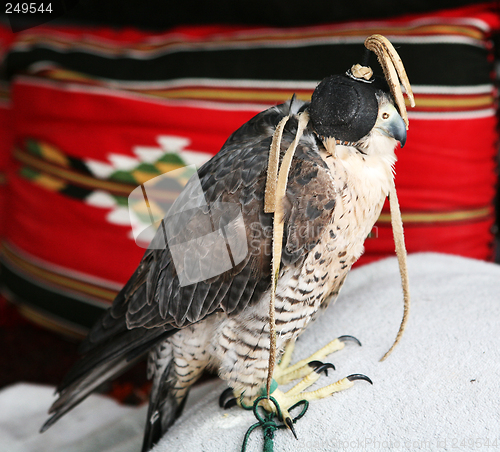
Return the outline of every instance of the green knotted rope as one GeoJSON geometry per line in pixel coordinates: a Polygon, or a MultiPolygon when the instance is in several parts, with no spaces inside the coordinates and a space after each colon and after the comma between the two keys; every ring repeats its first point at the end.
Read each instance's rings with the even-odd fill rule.
{"type": "MultiPolygon", "coordinates": [[[[258,410],[258,406],[261,400],[267,400],[268,396],[262,396],[255,399],[253,406],[246,406],[242,404],[243,409],[252,410],[258,422],[249,427],[245,435],[242,447],[241,452],[246,452],[247,445],[251,434],[256,428],[260,427],[263,429],[264,443],[263,452],[274,452],[274,432],[279,429],[287,428],[286,424],[277,425],[273,418],[282,419],[282,414],[278,403],[275,398],[269,396],[269,400],[276,406],[276,412],[266,413],[263,418],[258,410]]],[[[289,411],[303,404],[302,412],[292,420],[293,424],[304,416],[309,406],[309,402],[303,399],[291,407],[289,411]]]]}

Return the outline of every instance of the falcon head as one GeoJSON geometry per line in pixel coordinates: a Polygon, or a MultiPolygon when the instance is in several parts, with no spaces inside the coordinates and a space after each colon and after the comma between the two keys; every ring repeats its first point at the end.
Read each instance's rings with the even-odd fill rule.
{"type": "Polygon", "coordinates": [[[406,141],[406,126],[404,121],[396,108],[392,97],[387,88],[381,80],[373,78],[368,81],[356,79],[348,75],[339,75],[326,78],[317,87],[312,95],[309,111],[311,122],[315,131],[323,141],[327,138],[333,137],[340,144],[352,146],[362,153],[376,153],[378,149],[393,149],[398,141],[402,148],[406,141]]]}

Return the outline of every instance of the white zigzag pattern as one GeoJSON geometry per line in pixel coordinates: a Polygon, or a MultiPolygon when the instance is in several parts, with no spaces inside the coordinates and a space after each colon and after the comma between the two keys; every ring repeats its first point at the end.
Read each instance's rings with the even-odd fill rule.
{"type": "Polygon", "coordinates": [[[159,159],[164,153],[177,153],[186,165],[193,165],[200,166],[210,158],[211,154],[203,152],[190,150],[186,149],[190,142],[189,138],[169,135],[161,135],[156,138],[159,147],[149,146],[135,146],[131,149],[137,157],[128,156],[121,154],[109,154],[107,156],[109,163],[92,159],[85,160],[85,162],[95,177],[102,179],[106,179],[114,172],[118,170],[130,171],[141,163],[153,163],[159,159]]]}
{"type": "MultiPolygon", "coordinates": [[[[187,165],[196,165],[198,168],[212,156],[208,153],[195,151],[186,149],[190,143],[190,139],[185,137],[166,135],[161,135],[156,138],[159,147],[149,146],[135,146],[131,149],[137,157],[128,156],[120,154],[108,154],[107,158],[109,163],[92,159],[84,160],[90,170],[96,178],[105,179],[109,178],[111,174],[118,170],[129,171],[143,163],[154,163],[166,153],[176,153],[183,161],[187,165]]],[[[129,212],[129,209],[123,206],[119,206],[114,198],[108,193],[97,189],[86,198],[87,203],[95,207],[111,209],[105,218],[109,223],[131,227],[127,237],[134,240],[131,226],[142,225],[141,221],[133,212],[129,212]]]]}

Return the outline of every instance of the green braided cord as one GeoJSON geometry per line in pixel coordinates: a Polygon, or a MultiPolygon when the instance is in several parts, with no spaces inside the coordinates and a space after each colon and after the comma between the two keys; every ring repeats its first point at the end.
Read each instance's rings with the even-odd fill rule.
{"type": "MultiPolygon", "coordinates": [[[[257,418],[258,422],[249,427],[245,435],[242,447],[241,452],[246,452],[247,445],[251,434],[256,428],[260,427],[263,429],[264,443],[263,452],[274,452],[274,432],[279,429],[287,428],[287,425],[277,425],[273,418],[277,415],[278,419],[282,420],[282,413],[278,403],[275,398],[271,397],[268,399],[275,405],[277,413],[269,413],[262,417],[258,410],[258,406],[261,400],[267,399],[267,396],[261,396],[256,399],[252,407],[246,406],[242,404],[243,408],[248,410],[252,409],[255,417],[257,418]]],[[[294,423],[305,415],[309,405],[308,401],[302,400],[291,407],[289,411],[303,404],[302,412],[291,421],[294,423]]]]}

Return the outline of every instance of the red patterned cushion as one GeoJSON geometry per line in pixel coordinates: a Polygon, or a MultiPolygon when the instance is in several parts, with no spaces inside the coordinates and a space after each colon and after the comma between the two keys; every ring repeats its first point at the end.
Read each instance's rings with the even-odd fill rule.
{"type": "MultiPolygon", "coordinates": [[[[387,21],[347,23],[297,28],[188,27],[166,33],[148,34],[134,30],[89,30],[40,27],[19,33],[5,63],[11,77],[15,165],[10,174],[10,193],[14,201],[9,209],[3,256],[4,291],[23,305],[25,311],[38,320],[64,330],[83,333],[132,273],[144,252],[133,241],[126,204],[127,195],[141,183],[181,164],[199,163],[216,153],[230,133],[259,111],[289,98],[294,93],[307,100],[318,81],[327,75],[343,72],[360,59],[364,37],[375,32],[388,36],[400,52],[416,94],[417,108],[411,111],[407,147],[399,151],[396,177],[409,251],[438,251],[491,260],[496,143],[495,93],[491,77],[491,32],[499,28],[499,16],[485,7],[473,7],[430,15],[405,17],[387,21]]],[[[363,262],[394,254],[387,208],[378,222],[374,238],[367,240],[363,262]]]]}

